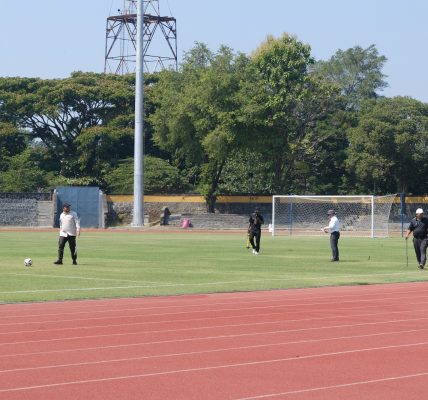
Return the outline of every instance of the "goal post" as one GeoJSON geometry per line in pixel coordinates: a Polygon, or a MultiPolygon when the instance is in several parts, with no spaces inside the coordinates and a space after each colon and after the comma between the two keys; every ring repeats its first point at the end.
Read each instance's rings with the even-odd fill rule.
{"type": "Polygon", "coordinates": [[[300,234],[304,235],[321,234],[321,227],[328,225],[327,210],[334,209],[341,223],[341,231],[351,236],[385,237],[389,236],[389,221],[392,205],[395,200],[396,194],[383,196],[363,195],[356,196],[352,195],[346,196],[312,196],[290,195],[274,195],[272,202],[272,236],[300,234]]]}

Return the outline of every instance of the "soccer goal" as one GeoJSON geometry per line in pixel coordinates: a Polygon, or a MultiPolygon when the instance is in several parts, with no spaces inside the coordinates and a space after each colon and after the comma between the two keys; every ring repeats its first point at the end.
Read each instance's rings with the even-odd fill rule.
{"type": "Polygon", "coordinates": [[[392,206],[396,198],[396,194],[384,196],[374,196],[370,195],[356,196],[311,196],[289,195],[273,195],[272,212],[272,236],[278,235],[307,234],[321,234],[321,227],[328,225],[327,210],[334,209],[341,223],[341,231],[351,236],[385,237],[389,235],[388,225],[392,206]]]}

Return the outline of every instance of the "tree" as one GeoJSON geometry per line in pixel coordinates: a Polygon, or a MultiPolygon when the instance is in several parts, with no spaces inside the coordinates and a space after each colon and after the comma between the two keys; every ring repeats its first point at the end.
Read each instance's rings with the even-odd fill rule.
{"type": "MultiPolygon", "coordinates": [[[[165,193],[180,193],[186,186],[177,168],[170,165],[164,160],[155,157],[147,156],[144,159],[145,180],[144,184],[146,193],[160,194],[165,193]]],[[[107,184],[107,189],[109,193],[124,194],[133,193],[133,167],[134,161],[132,157],[121,162],[118,167],[112,170],[106,178],[107,184]]]]}
{"type": "Polygon", "coordinates": [[[361,102],[367,99],[378,99],[378,92],[387,86],[382,69],[387,58],[380,56],[374,44],[366,49],[356,46],[345,51],[339,50],[327,61],[320,61],[310,68],[311,75],[322,77],[339,88],[342,98],[335,111],[329,120],[320,124],[318,129],[322,129],[328,138],[318,146],[316,158],[310,164],[309,185],[314,193],[330,194],[341,193],[347,193],[355,190],[352,174],[347,174],[346,163],[348,143],[347,130],[358,125],[358,113],[361,106],[361,102]]]}
{"type": "Polygon", "coordinates": [[[383,90],[387,85],[382,69],[387,59],[385,56],[380,56],[374,44],[365,49],[358,46],[345,50],[339,50],[327,61],[319,61],[313,68],[313,72],[322,76],[338,86],[346,100],[346,107],[348,110],[355,111],[359,109],[362,100],[367,99],[373,99],[379,97],[377,92],[383,90]]]}
{"type": "Polygon", "coordinates": [[[37,162],[32,155],[31,150],[28,149],[19,154],[6,158],[7,167],[0,175],[0,191],[5,192],[37,192],[47,190],[47,178],[46,174],[39,166],[37,162]]]}
{"type": "Polygon", "coordinates": [[[357,186],[362,192],[373,191],[384,194],[388,193],[409,192],[420,194],[425,193],[428,179],[428,105],[413,99],[404,97],[396,97],[389,99],[380,99],[363,102],[358,127],[349,130],[349,146],[347,165],[349,170],[354,176],[357,186]]]}
{"type": "Polygon", "coordinates": [[[237,96],[248,59],[242,54],[235,55],[228,47],[221,47],[216,54],[209,51],[205,45],[198,44],[185,56],[182,70],[178,73],[168,71],[161,75],[154,94],[158,106],[151,119],[154,130],[154,141],[162,149],[170,153],[176,165],[183,169],[191,168],[198,171],[199,190],[205,196],[209,212],[214,212],[219,185],[224,166],[239,141],[239,137],[242,133],[242,127],[236,117],[240,105],[237,96]]]}
{"type": "Polygon", "coordinates": [[[25,136],[24,132],[16,128],[12,123],[8,122],[0,122],[0,171],[7,169],[8,165],[7,163],[7,159],[24,151],[27,145],[25,136]]]}
{"type": "Polygon", "coordinates": [[[76,138],[86,129],[107,124],[111,120],[123,113],[129,113],[133,106],[133,95],[132,78],[128,76],[121,76],[78,72],[72,74],[70,78],[59,80],[48,80],[21,78],[0,78],[0,114],[4,120],[14,121],[15,125],[27,131],[29,137],[37,141],[41,141],[57,161],[62,175],[69,176],[79,176],[79,171],[76,154],[76,138]]]}
{"type": "Polygon", "coordinates": [[[92,177],[96,179],[99,186],[104,187],[104,180],[111,170],[117,167],[120,161],[133,155],[134,147],[134,137],[133,120],[132,116],[126,115],[118,117],[110,122],[107,126],[97,126],[86,129],[76,138],[76,146],[79,157],[78,162],[83,175],[92,177]]]}
{"type": "Polygon", "coordinates": [[[299,193],[302,189],[301,184],[302,176],[307,175],[310,167],[318,155],[318,149],[327,139],[332,137],[331,131],[319,129],[320,125],[329,121],[337,108],[339,100],[337,88],[321,77],[309,74],[309,68],[313,62],[310,52],[310,47],[300,42],[294,37],[285,34],[278,38],[269,37],[254,53],[251,60],[254,73],[247,75],[255,77],[248,81],[241,92],[243,106],[241,118],[245,119],[251,138],[248,142],[253,149],[263,154],[265,159],[270,160],[275,179],[273,188],[276,193],[299,193]]]}
{"type": "Polygon", "coordinates": [[[264,155],[259,152],[248,150],[244,148],[239,148],[232,152],[225,165],[219,185],[219,189],[222,194],[227,194],[231,195],[244,194],[255,195],[270,194],[274,193],[274,175],[270,168],[271,167],[270,160],[264,158],[264,155]]]}

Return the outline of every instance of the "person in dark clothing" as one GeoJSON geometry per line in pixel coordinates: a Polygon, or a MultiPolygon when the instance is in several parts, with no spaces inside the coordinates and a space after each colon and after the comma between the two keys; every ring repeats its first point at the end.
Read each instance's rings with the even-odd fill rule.
{"type": "Polygon", "coordinates": [[[417,260],[419,265],[419,269],[424,269],[426,262],[426,252],[428,244],[428,219],[425,217],[423,209],[419,208],[416,211],[416,217],[411,220],[409,224],[406,232],[405,239],[407,240],[411,232],[413,233],[413,243],[417,260]]]}
{"type": "Polygon", "coordinates": [[[261,225],[264,224],[264,219],[258,210],[255,210],[253,214],[250,216],[249,223],[249,240],[253,250],[253,255],[258,255],[260,250],[261,230],[261,225]]]}

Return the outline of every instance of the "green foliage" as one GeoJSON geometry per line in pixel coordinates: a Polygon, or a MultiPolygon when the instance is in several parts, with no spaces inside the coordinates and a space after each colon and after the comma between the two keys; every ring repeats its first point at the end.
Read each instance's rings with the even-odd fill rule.
{"type": "Polygon", "coordinates": [[[76,178],[69,178],[59,175],[49,174],[48,179],[48,184],[51,189],[60,186],[97,186],[102,187],[103,183],[90,176],[83,176],[76,178]]]}
{"type": "Polygon", "coordinates": [[[209,211],[213,211],[222,170],[232,151],[237,148],[242,128],[236,116],[239,109],[238,93],[243,76],[243,72],[248,61],[244,55],[234,54],[228,47],[221,47],[217,53],[211,53],[203,44],[198,44],[186,55],[181,73],[167,72],[161,75],[154,94],[154,99],[158,107],[150,119],[154,129],[153,139],[160,148],[170,153],[176,165],[183,169],[195,167],[201,171],[198,181],[198,187],[207,200],[209,211]]]}
{"type": "Polygon", "coordinates": [[[16,128],[12,123],[0,121],[0,155],[3,157],[12,156],[21,153],[25,149],[27,144],[24,132],[16,128]]]}
{"type": "Polygon", "coordinates": [[[350,144],[347,164],[349,169],[354,173],[357,184],[364,191],[375,187],[380,193],[411,192],[417,194],[426,193],[428,170],[428,105],[409,98],[397,97],[363,103],[358,127],[349,130],[349,138],[350,144]]]}
{"type": "Polygon", "coordinates": [[[372,99],[378,97],[377,92],[386,87],[385,76],[382,72],[382,68],[387,60],[385,56],[380,56],[374,44],[365,49],[356,46],[345,51],[339,50],[327,61],[321,61],[316,64],[314,68],[315,73],[319,74],[335,84],[337,84],[346,100],[346,108],[349,110],[358,110],[363,99],[372,99]]]}
{"type": "Polygon", "coordinates": [[[41,141],[57,160],[66,159],[61,165],[61,174],[71,177],[78,175],[75,139],[86,129],[102,125],[124,112],[130,112],[133,102],[133,88],[131,78],[121,76],[79,72],[66,79],[47,80],[20,78],[0,78],[0,92],[1,114],[4,119],[13,121],[19,127],[26,129],[30,137],[41,141]]]}
{"type": "Polygon", "coordinates": [[[0,192],[32,192],[47,191],[47,178],[45,172],[40,169],[38,163],[35,161],[29,148],[20,154],[5,158],[7,168],[0,173],[0,192]]]}
{"type": "MultiPolygon", "coordinates": [[[[206,198],[209,211],[214,211],[217,196],[221,194],[249,194],[306,193],[322,194],[409,191],[422,194],[427,180],[426,104],[403,98],[379,99],[377,94],[387,85],[382,70],[386,60],[373,45],[365,49],[357,46],[344,51],[339,49],[329,60],[315,63],[309,46],[290,35],[284,34],[277,38],[270,36],[249,56],[234,52],[224,45],[216,53],[200,42],[185,55],[180,71],[167,71],[145,76],[145,151],[146,157],[145,188],[148,193],[175,193],[197,188],[206,198]]],[[[77,72],[65,79],[0,78],[0,190],[49,190],[58,185],[96,185],[115,193],[133,193],[134,101],[135,77],[77,72]]]]}
{"type": "Polygon", "coordinates": [[[259,195],[266,194],[274,194],[274,178],[273,173],[270,168],[270,160],[266,159],[264,155],[259,152],[248,150],[236,150],[231,156],[225,164],[219,186],[219,193],[233,195],[242,194],[259,195]]]}
{"type": "MultiPolygon", "coordinates": [[[[249,112],[257,117],[253,117],[255,129],[251,131],[253,143],[259,143],[257,150],[263,152],[264,158],[270,160],[275,179],[273,190],[277,193],[304,193],[307,189],[306,183],[301,187],[302,175],[309,175],[310,168],[319,154],[318,150],[322,143],[332,138],[334,132],[319,128],[320,124],[331,119],[339,105],[338,89],[323,79],[309,74],[309,68],[313,62],[310,52],[310,47],[300,42],[294,37],[285,34],[277,39],[269,37],[253,55],[252,59],[258,81],[251,86],[246,85],[243,98],[250,102],[243,107],[245,113],[249,112]]],[[[247,119],[253,118],[247,114],[247,119]]]]}
{"type": "Polygon", "coordinates": [[[269,102],[269,106],[275,109],[284,109],[289,101],[293,101],[293,96],[302,90],[302,86],[308,79],[307,71],[309,67],[314,61],[310,54],[310,46],[299,41],[293,36],[284,33],[281,37],[277,38],[270,36],[264,41],[252,55],[252,59],[263,81],[272,95],[268,98],[269,102]]]}
{"type": "Polygon", "coordinates": [[[15,127],[12,123],[8,122],[0,122],[0,172],[8,169],[8,159],[13,156],[18,154],[25,150],[26,146],[26,141],[24,133],[15,127]]]}
{"type": "MultiPolygon", "coordinates": [[[[179,193],[183,191],[186,187],[177,168],[172,166],[164,160],[149,156],[144,157],[144,190],[146,194],[179,193]]],[[[130,158],[121,162],[118,167],[112,170],[105,178],[107,185],[107,189],[109,193],[118,194],[133,194],[134,159],[130,158]]]]}
{"type": "Polygon", "coordinates": [[[118,165],[119,161],[133,154],[134,138],[134,131],[127,118],[119,117],[106,126],[98,126],[85,129],[76,140],[77,149],[79,156],[78,161],[82,172],[95,178],[102,179],[110,170],[118,165]]]}
{"type": "Polygon", "coordinates": [[[318,121],[313,133],[308,136],[309,142],[305,139],[303,150],[298,157],[300,161],[296,163],[296,167],[293,174],[293,193],[303,194],[308,193],[324,195],[331,194],[345,194],[352,189],[352,184],[345,187],[345,180],[348,176],[345,164],[347,156],[348,141],[347,132],[349,128],[357,124],[355,114],[342,110],[340,101],[337,106],[337,110],[332,112],[329,116],[318,121]],[[299,168],[300,162],[304,164],[304,168],[299,168]],[[312,146],[313,142],[317,146],[312,146]],[[315,136],[315,140],[311,138],[315,136]]]}

